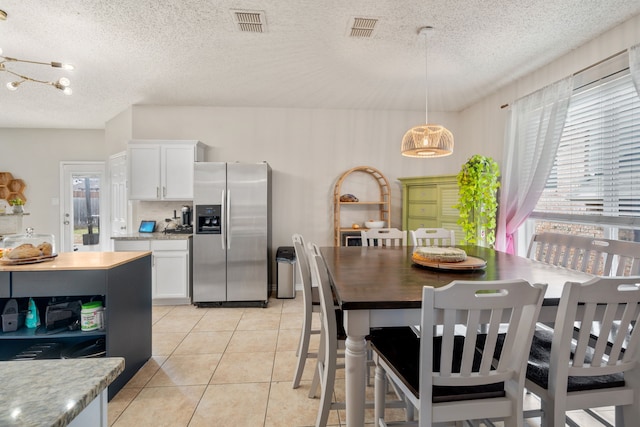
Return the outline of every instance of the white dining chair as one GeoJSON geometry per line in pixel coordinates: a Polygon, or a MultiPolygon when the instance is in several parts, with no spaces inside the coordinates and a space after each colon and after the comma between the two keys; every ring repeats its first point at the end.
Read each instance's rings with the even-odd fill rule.
{"type": "Polygon", "coordinates": [[[418,410],[418,426],[424,427],[439,423],[484,419],[502,419],[506,426],[521,426],[523,421],[523,391],[525,368],[535,324],[543,301],[546,285],[538,284],[532,285],[523,280],[502,281],[455,281],[441,288],[424,287],[421,314],[421,338],[417,337],[410,328],[391,328],[390,333],[371,337],[376,363],[375,386],[375,409],[376,425],[386,426],[384,405],[387,376],[402,390],[418,410]],[[504,337],[506,351],[495,353],[499,335],[504,337]],[[465,330],[464,337],[455,331],[465,330]]]}
{"type": "Polygon", "coordinates": [[[312,286],[312,281],[308,255],[303,236],[299,234],[293,234],[292,239],[296,256],[296,263],[302,282],[303,316],[303,322],[296,355],[297,357],[296,367],[294,372],[293,387],[295,389],[299,387],[300,383],[307,360],[317,358],[317,352],[309,352],[311,336],[320,334],[320,327],[313,328],[313,323],[314,313],[318,313],[318,324],[320,319],[320,299],[317,286],[312,286]]]}
{"type": "MultiPolygon", "coordinates": [[[[541,398],[542,427],[564,426],[567,411],[608,406],[616,406],[616,425],[623,425],[622,408],[627,405],[637,405],[640,391],[626,380],[626,374],[640,362],[637,348],[640,341],[640,334],[636,326],[640,320],[640,277],[597,277],[586,283],[566,283],[558,306],[554,330],[538,328],[534,335],[526,376],[526,388],[541,398]],[[578,334],[573,327],[576,322],[580,324],[578,334]]],[[[537,411],[530,411],[525,416],[538,416],[537,411]]]]}
{"type": "Polygon", "coordinates": [[[403,246],[407,245],[407,230],[400,230],[396,228],[374,228],[376,229],[361,230],[361,234],[362,246],[382,246],[386,247],[403,246]]]}
{"type": "Polygon", "coordinates": [[[455,234],[453,230],[449,230],[442,228],[417,228],[419,229],[409,231],[411,242],[413,246],[432,246],[451,247],[455,246],[455,234]]]}

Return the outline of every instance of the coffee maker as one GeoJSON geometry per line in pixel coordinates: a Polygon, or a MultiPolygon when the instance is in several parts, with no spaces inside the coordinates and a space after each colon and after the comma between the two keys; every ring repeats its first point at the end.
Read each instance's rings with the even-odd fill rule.
{"type": "Polygon", "coordinates": [[[182,224],[184,226],[191,226],[192,220],[192,211],[190,206],[186,205],[184,205],[181,210],[181,214],[182,224]]]}

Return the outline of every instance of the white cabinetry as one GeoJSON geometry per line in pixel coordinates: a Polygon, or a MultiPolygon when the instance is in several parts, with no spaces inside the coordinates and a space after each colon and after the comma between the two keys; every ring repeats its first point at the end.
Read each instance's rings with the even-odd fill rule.
{"type": "Polygon", "coordinates": [[[129,142],[127,159],[129,182],[129,199],[136,200],[193,200],[193,178],[194,162],[204,160],[204,145],[197,141],[145,140],[134,140],[129,142]]]}
{"type": "Polygon", "coordinates": [[[115,251],[152,251],[152,297],[154,305],[171,304],[191,304],[190,294],[191,272],[190,252],[192,238],[182,240],[115,240],[114,245],[115,251]]]}

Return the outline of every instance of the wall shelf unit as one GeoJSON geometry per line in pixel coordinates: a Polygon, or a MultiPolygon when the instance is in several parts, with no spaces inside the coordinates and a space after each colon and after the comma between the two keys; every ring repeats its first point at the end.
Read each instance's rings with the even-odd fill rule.
{"type": "Polygon", "coordinates": [[[338,179],[334,188],[334,245],[339,246],[345,243],[343,239],[345,235],[359,235],[359,230],[352,227],[353,222],[346,224],[345,217],[341,213],[342,209],[357,210],[361,210],[362,216],[360,223],[370,219],[369,212],[372,207],[377,211],[378,219],[385,221],[387,226],[390,226],[391,198],[389,182],[385,176],[375,168],[367,166],[357,166],[343,173],[338,179]],[[366,200],[360,200],[356,202],[348,202],[340,200],[341,195],[344,194],[343,185],[346,179],[354,176],[351,174],[367,174],[374,180],[379,190],[379,195],[376,199],[366,200]]]}

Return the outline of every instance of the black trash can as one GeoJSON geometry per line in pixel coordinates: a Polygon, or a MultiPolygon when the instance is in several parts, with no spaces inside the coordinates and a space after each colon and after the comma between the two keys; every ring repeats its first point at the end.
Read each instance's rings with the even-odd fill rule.
{"type": "Polygon", "coordinates": [[[295,298],[295,265],[296,261],[295,250],[293,246],[278,247],[276,254],[277,270],[277,298],[295,298]]]}

